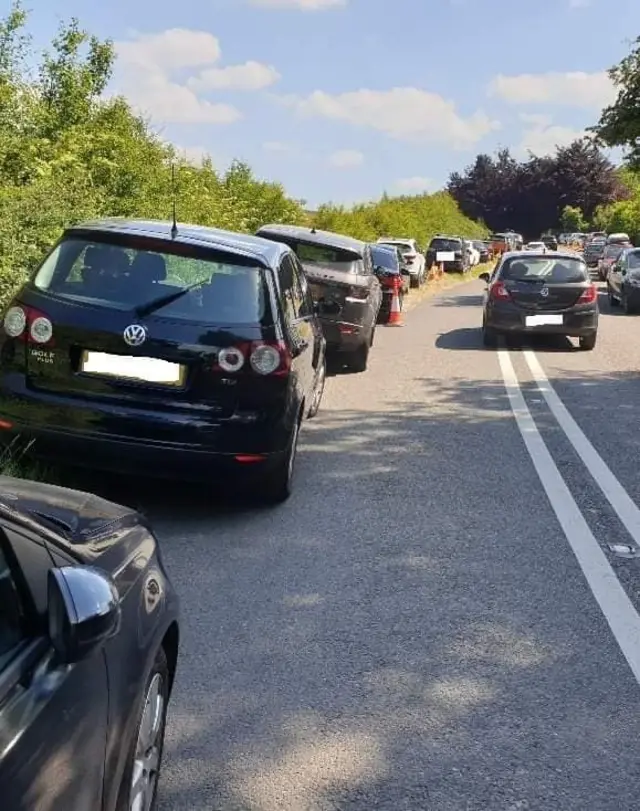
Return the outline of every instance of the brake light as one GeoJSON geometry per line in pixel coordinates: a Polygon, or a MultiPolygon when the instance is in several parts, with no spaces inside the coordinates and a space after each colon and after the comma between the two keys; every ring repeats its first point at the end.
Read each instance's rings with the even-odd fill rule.
{"type": "Polygon", "coordinates": [[[582,294],[577,302],[580,304],[594,303],[597,299],[597,287],[595,284],[591,284],[582,294]]]}
{"type": "Polygon", "coordinates": [[[15,304],[8,309],[3,320],[3,327],[7,336],[24,342],[41,346],[51,345],[53,341],[53,324],[46,314],[34,308],[20,304],[15,304]]]}
{"type": "Polygon", "coordinates": [[[490,291],[490,298],[493,300],[502,300],[502,301],[510,299],[510,295],[504,284],[501,282],[496,282],[491,286],[490,291]]]}
{"type": "Polygon", "coordinates": [[[214,371],[221,371],[226,373],[253,372],[262,376],[283,376],[290,373],[292,358],[286,343],[279,341],[273,342],[255,341],[221,349],[213,366],[214,371]]]}

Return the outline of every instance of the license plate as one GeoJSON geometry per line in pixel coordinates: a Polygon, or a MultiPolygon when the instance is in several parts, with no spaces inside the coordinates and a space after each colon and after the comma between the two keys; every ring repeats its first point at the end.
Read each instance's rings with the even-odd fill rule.
{"type": "Polygon", "coordinates": [[[105,376],[119,379],[172,386],[179,386],[183,385],[186,367],[160,359],[144,357],[123,356],[91,351],[84,351],[80,370],[87,374],[105,376]]]}
{"type": "Polygon", "coordinates": [[[534,316],[525,316],[525,325],[528,326],[557,325],[563,325],[563,315],[536,315],[534,316]]]}

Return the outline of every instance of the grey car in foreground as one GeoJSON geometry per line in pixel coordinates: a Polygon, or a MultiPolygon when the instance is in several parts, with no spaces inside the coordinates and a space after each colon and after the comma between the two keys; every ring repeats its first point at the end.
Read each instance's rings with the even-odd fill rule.
{"type": "Polygon", "coordinates": [[[178,600],[165,571],[155,537],[142,516],[132,510],[79,491],[0,476],[0,786],[1,808],[14,811],[154,811],[167,711],[175,674],[179,645],[178,600]]]}
{"type": "Polygon", "coordinates": [[[590,350],[595,347],[598,327],[598,299],[597,288],[592,282],[584,259],[574,253],[547,252],[505,252],[492,274],[484,273],[479,276],[488,284],[483,299],[483,312],[482,333],[485,346],[495,346],[498,336],[506,334],[552,334],[578,338],[581,350],[590,350]]]}

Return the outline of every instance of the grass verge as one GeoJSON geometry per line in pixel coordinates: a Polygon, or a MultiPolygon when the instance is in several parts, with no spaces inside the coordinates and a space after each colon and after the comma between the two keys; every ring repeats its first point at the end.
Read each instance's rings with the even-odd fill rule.
{"type": "Polygon", "coordinates": [[[427,282],[419,289],[411,289],[409,295],[405,296],[403,310],[405,312],[409,311],[426,299],[451,288],[478,278],[479,275],[484,272],[491,272],[495,263],[486,263],[474,267],[470,272],[465,274],[451,273],[445,273],[441,279],[427,282]]]}

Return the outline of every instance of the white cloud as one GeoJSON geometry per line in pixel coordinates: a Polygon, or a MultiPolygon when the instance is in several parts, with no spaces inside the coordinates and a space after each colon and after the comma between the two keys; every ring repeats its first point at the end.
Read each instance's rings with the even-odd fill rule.
{"type": "Polygon", "coordinates": [[[356,150],[338,150],[330,155],[328,159],[328,165],[334,168],[341,169],[345,169],[356,168],[363,165],[365,159],[363,153],[356,150]]]}
{"type": "Polygon", "coordinates": [[[412,176],[397,180],[394,185],[399,191],[412,193],[411,192],[419,193],[434,190],[435,184],[431,178],[422,176],[412,176]]]}
{"type": "Polygon", "coordinates": [[[232,105],[212,101],[201,96],[202,92],[225,89],[254,90],[263,88],[280,78],[275,68],[251,61],[242,65],[218,67],[222,55],[219,40],[211,34],[203,31],[176,28],[153,34],[134,34],[133,38],[115,43],[117,56],[115,84],[118,91],[124,94],[137,109],[161,123],[207,124],[231,124],[243,117],[239,110],[232,105]],[[193,74],[183,78],[174,75],[185,71],[193,74]]]}
{"type": "Polygon", "coordinates": [[[585,135],[585,131],[555,124],[550,117],[543,115],[521,114],[520,118],[528,127],[524,132],[520,143],[517,148],[517,154],[524,156],[531,152],[535,155],[541,157],[554,154],[558,147],[566,146],[585,135]]]}
{"type": "Polygon", "coordinates": [[[321,91],[316,91],[304,98],[292,96],[282,98],[281,101],[294,109],[302,116],[327,118],[377,130],[395,139],[416,142],[437,142],[446,143],[456,149],[467,149],[487,134],[500,127],[499,123],[490,119],[484,112],[478,111],[466,119],[458,113],[454,103],[436,94],[410,87],[403,87],[385,91],[361,90],[334,95],[321,91]]]}
{"type": "Polygon", "coordinates": [[[488,95],[500,98],[512,104],[544,103],[591,109],[600,109],[613,101],[616,95],[614,86],[606,72],[584,73],[586,72],[551,73],[525,74],[511,76],[499,75],[492,80],[488,88],[488,95]]]}
{"type": "Polygon", "coordinates": [[[347,5],[347,0],[249,0],[250,4],[256,7],[275,9],[292,9],[306,11],[320,11],[347,5]]]}
{"type": "Polygon", "coordinates": [[[254,61],[249,61],[241,65],[237,65],[220,68],[209,68],[203,71],[199,75],[188,80],[188,87],[197,92],[217,90],[254,91],[263,89],[276,83],[282,77],[274,67],[254,61]]]}

